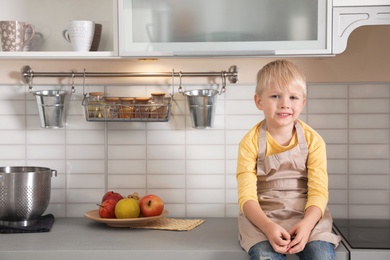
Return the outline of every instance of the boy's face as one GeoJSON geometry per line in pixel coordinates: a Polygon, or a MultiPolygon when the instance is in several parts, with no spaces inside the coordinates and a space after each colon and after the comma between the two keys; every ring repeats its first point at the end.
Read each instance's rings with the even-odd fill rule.
{"type": "Polygon", "coordinates": [[[294,123],[298,118],[304,107],[306,100],[303,94],[303,90],[297,86],[296,87],[292,87],[286,90],[282,90],[274,87],[270,87],[261,94],[261,96],[255,94],[255,102],[258,109],[263,111],[265,118],[267,121],[267,127],[274,127],[293,126],[294,123]]]}

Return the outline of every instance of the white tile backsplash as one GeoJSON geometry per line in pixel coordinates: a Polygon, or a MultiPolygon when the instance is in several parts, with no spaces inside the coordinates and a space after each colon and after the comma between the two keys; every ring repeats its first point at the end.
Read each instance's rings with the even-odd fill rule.
{"type": "MultiPolygon", "coordinates": [[[[0,115],[0,119],[2,123],[1,126],[1,130],[25,130],[26,128],[26,116],[22,115],[0,115]]],[[[39,125],[39,121],[35,124],[39,125]]]]}
{"type": "Polygon", "coordinates": [[[209,189],[201,189],[197,188],[199,189],[187,189],[186,196],[187,200],[185,200],[189,203],[202,204],[208,204],[213,203],[211,204],[223,203],[225,202],[225,198],[224,194],[225,190],[223,189],[217,189],[213,188],[209,189]]]}
{"type": "Polygon", "coordinates": [[[88,173],[89,174],[104,174],[105,172],[105,167],[104,160],[81,160],[76,159],[76,160],[69,159],[68,161],[67,159],[68,172],[73,173],[84,174],[88,173]]]}
{"type": "Polygon", "coordinates": [[[185,159],[186,154],[185,151],[185,146],[183,145],[171,145],[173,146],[167,145],[149,145],[146,150],[147,155],[147,159],[155,159],[153,160],[160,159],[185,159]]]}
{"type": "Polygon", "coordinates": [[[0,132],[0,143],[3,144],[19,144],[24,145],[26,142],[26,132],[21,130],[3,130],[1,131],[0,132]]]}
{"type": "MultiPolygon", "coordinates": [[[[143,195],[147,193],[159,194],[164,200],[171,217],[236,217],[238,212],[237,195],[237,185],[235,175],[238,143],[250,128],[263,119],[263,115],[253,104],[254,85],[228,85],[228,92],[219,96],[214,128],[206,130],[193,129],[185,98],[182,94],[175,93],[170,122],[158,123],[121,123],[87,122],[83,116],[84,108],[81,104],[82,94],[77,92],[70,97],[67,104],[66,126],[62,129],[41,129],[35,98],[28,91],[25,85],[1,86],[0,91],[0,162],[4,165],[36,165],[58,170],[58,177],[52,177],[52,199],[47,211],[59,216],[80,217],[88,210],[94,209],[106,190],[115,190],[126,196],[136,191],[143,195]]],[[[339,84],[309,84],[307,104],[301,118],[318,131],[327,143],[329,182],[329,206],[334,217],[370,218],[390,218],[390,85],[382,83],[354,84],[339,84]]],[[[88,91],[104,90],[112,95],[146,95],[152,90],[145,86],[134,87],[112,86],[87,86],[88,91]]],[[[37,86],[36,89],[49,89],[55,86],[37,86]]],[[[152,88],[166,90],[166,86],[152,88]]]]}
{"type": "Polygon", "coordinates": [[[65,144],[65,131],[51,131],[47,132],[47,131],[38,130],[36,131],[27,131],[26,134],[26,142],[28,145],[32,145],[37,144],[35,145],[44,144],[65,144]]]}
{"type": "Polygon", "coordinates": [[[348,126],[348,115],[344,114],[320,114],[322,115],[316,114],[310,114],[309,112],[307,123],[308,121],[309,125],[315,129],[346,129],[348,126]]]}
{"type": "Polygon", "coordinates": [[[356,129],[363,128],[367,129],[372,128],[381,128],[388,129],[390,124],[390,119],[388,114],[350,114],[348,120],[349,128],[352,129],[356,129]]]}
{"type": "Polygon", "coordinates": [[[361,99],[349,99],[349,112],[353,114],[357,113],[364,114],[373,114],[388,113],[389,111],[389,103],[387,97],[386,99],[380,98],[363,98],[361,99]]]}
{"type": "Polygon", "coordinates": [[[104,145],[67,145],[66,148],[66,158],[71,159],[88,159],[92,160],[97,159],[103,159],[105,158],[105,154],[104,145]]]}
{"type": "MultiPolygon", "coordinates": [[[[125,189],[133,190],[131,189],[137,190],[146,187],[147,181],[147,175],[145,174],[117,175],[112,175],[112,174],[108,176],[108,189],[110,190],[125,189]]],[[[103,195],[99,196],[102,197],[103,195]]]]}
{"type": "Polygon", "coordinates": [[[372,174],[362,175],[354,175],[353,177],[349,177],[349,185],[348,185],[350,189],[367,190],[365,189],[375,190],[379,189],[388,190],[390,189],[389,179],[389,175],[379,175],[371,173],[372,174]]]}
{"type": "Polygon", "coordinates": [[[190,175],[186,176],[186,187],[190,189],[199,189],[203,188],[212,189],[223,189],[225,186],[225,179],[223,175],[215,175],[207,174],[205,175],[190,175]]]}
{"type": "Polygon", "coordinates": [[[95,174],[83,174],[85,175],[77,174],[70,174],[67,179],[67,188],[69,189],[76,188],[85,189],[104,188],[105,186],[105,178],[104,174],[99,175],[95,174]]]}
{"type": "Polygon", "coordinates": [[[222,174],[222,176],[225,172],[225,164],[224,166],[225,161],[223,160],[187,160],[186,163],[186,173],[189,174],[222,174]]]}
{"type": "Polygon", "coordinates": [[[386,129],[361,129],[357,130],[350,130],[349,133],[349,143],[354,144],[376,144],[389,143],[390,141],[389,131],[386,129]]]}
{"type": "Polygon", "coordinates": [[[348,104],[342,99],[319,99],[314,102],[309,102],[311,103],[307,106],[310,111],[311,114],[335,114],[342,113],[344,114],[348,112],[348,104]]]}
{"type": "Polygon", "coordinates": [[[374,173],[377,174],[389,174],[390,170],[389,160],[366,159],[362,160],[358,160],[350,159],[349,162],[349,173],[354,174],[364,174],[362,175],[374,173]]]}
{"type": "Polygon", "coordinates": [[[132,160],[134,159],[128,160],[115,160],[113,159],[108,161],[108,173],[111,174],[135,174],[146,173],[146,161],[144,160],[132,160]]]}
{"type": "Polygon", "coordinates": [[[166,145],[185,144],[186,132],[181,130],[172,131],[158,130],[152,130],[147,132],[147,143],[153,145],[166,145]]]}
{"type": "Polygon", "coordinates": [[[171,175],[167,174],[163,175],[154,175],[148,174],[147,177],[147,184],[148,188],[157,189],[159,188],[164,189],[177,189],[185,187],[186,183],[185,176],[183,175],[171,175]]]}
{"type": "Polygon", "coordinates": [[[25,104],[24,100],[20,101],[16,100],[10,101],[4,101],[0,102],[0,115],[24,115],[25,113],[25,104]]]}
{"type": "Polygon", "coordinates": [[[355,84],[349,88],[349,98],[365,98],[363,99],[372,98],[389,98],[390,96],[390,92],[389,85],[387,84],[355,84]]]}
{"type": "MultiPolygon", "coordinates": [[[[204,203],[206,204],[187,204],[186,211],[187,216],[190,217],[222,217],[226,216],[225,209],[225,205],[224,203],[216,204],[208,204],[204,203]]],[[[235,213],[238,212],[237,210],[235,213]]]]}
{"type": "Polygon", "coordinates": [[[348,92],[349,90],[348,85],[344,84],[313,84],[309,85],[310,89],[308,89],[309,96],[307,97],[310,99],[325,99],[344,98],[348,99],[348,92]]]}
{"type": "Polygon", "coordinates": [[[71,131],[73,130],[69,130],[67,131],[66,132],[66,142],[68,145],[85,144],[93,144],[100,145],[105,143],[105,135],[103,130],[77,130],[71,131]]]}
{"type": "Polygon", "coordinates": [[[387,144],[372,144],[358,145],[352,144],[348,146],[350,147],[348,152],[351,159],[366,159],[364,158],[371,159],[388,159],[389,157],[389,150],[390,146],[387,144]]]}
{"type": "Polygon", "coordinates": [[[163,160],[159,159],[157,160],[148,160],[147,171],[148,173],[153,174],[176,174],[181,175],[186,172],[186,161],[184,160],[163,160]]]}

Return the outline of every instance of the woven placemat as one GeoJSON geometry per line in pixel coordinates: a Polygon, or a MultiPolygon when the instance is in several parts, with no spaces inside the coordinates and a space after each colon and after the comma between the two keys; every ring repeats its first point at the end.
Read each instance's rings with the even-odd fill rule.
{"type": "Polygon", "coordinates": [[[184,219],[166,218],[162,218],[155,221],[147,223],[138,223],[133,225],[129,228],[144,229],[169,230],[174,231],[189,231],[200,225],[206,221],[202,219],[184,219]]]}

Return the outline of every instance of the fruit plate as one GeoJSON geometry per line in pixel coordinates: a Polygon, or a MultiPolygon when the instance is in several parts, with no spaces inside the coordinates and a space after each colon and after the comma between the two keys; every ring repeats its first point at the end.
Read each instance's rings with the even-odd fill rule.
{"type": "Polygon", "coordinates": [[[98,222],[107,224],[108,226],[115,227],[130,227],[134,224],[153,222],[154,221],[164,217],[168,215],[168,211],[164,210],[161,215],[158,216],[148,217],[130,218],[122,219],[100,218],[98,210],[92,210],[85,213],[84,216],[85,217],[91,220],[97,221],[98,222]]]}

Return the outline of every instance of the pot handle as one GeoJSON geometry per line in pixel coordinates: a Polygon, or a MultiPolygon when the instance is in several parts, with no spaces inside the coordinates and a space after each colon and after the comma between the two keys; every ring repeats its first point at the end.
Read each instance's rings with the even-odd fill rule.
{"type": "Polygon", "coordinates": [[[55,176],[56,178],[57,174],[57,171],[55,170],[51,170],[52,176],[52,177],[55,176]]]}
{"type": "Polygon", "coordinates": [[[0,173],[0,182],[3,182],[3,173],[0,173]]]}

